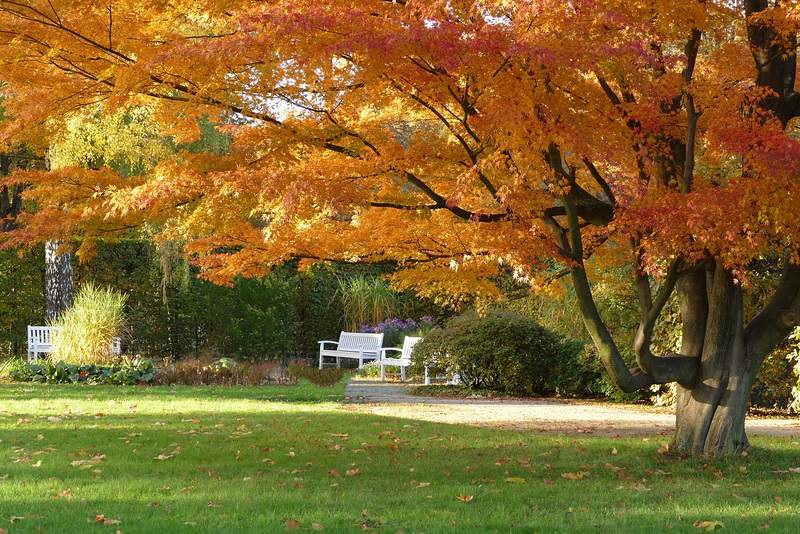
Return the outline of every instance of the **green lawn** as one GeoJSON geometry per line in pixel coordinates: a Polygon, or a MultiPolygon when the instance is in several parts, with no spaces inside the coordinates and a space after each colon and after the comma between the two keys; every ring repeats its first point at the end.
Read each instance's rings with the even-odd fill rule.
{"type": "Polygon", "coordinates": [[[10,533],[34,532],[149,533],[263,533],[293,531],[409,533],[463,532],[699,532],[699,521],[722,522],[721,532],[800,532],[800,472],[800,438],[752,438],[755,447],[748,455],[722,459],[680,458],[658,451],[661,444],[657,439],[565,438],[366,415],[345,411],[335,402],[343,396],[343,385],[327,390],[304,383],[297,387],[233,388],[0,385],[0,528],[10,533]]]}

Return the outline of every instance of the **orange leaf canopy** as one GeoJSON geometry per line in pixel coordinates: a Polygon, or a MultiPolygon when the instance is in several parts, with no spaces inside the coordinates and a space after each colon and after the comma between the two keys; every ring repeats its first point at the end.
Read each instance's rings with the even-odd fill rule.
{"type": "MultiPolygon", "coordinates": [[[[182,238],[211,278],[224,283],[236,274],[255,275],[286,259],[396,262],[407,269],[400,282],[421,287],[492,294],[497,290],[488,281],[502,263],[530,281],[536,272],[572,262],[564,247],[570,212],[579,216],[585,256],[620,253],[619,240],[641,235],[639,252],[652,272],[676,254],[693,260],[711,254],[733,268],[798,241],[798,145],[777,120],[759,111],[769,92],[756,87],[744,19],[729,3],[595,0],[380,1],[118,0],[28,0],[0,3],[0,55],[5,113],[0,138],[8,150],[24,145],[34,152],[75,137],[76,116],[89,128],[103,117],[144,115],[151,131],[135,135],[165,138],[175,150],[160,152],[142,172],[125,174],[106,161],[91,170],[84,161],[46,171],[17,173],[5,181],[31,184],[25,194],[34,210],[20,217],[21,229],[7,238],[7,245],[58,237],[111,235],[145,226],[168,238],[182,238]],[[202,123],[213,123],[228,141],[222,149],[203,148],[202,123]],[[688,170],[674,152],[692,133],[695,167],[688,170]],[[694,54],[684,45],[692,34],[701,53],[694,54]]],[[[796,34],[796,12],[775,10],[767,23],[796,34]]]]}

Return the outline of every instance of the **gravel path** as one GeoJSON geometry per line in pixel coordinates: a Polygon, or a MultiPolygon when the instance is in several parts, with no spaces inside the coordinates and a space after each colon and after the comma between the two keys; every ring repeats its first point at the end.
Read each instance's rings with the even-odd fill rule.
{"type": "MultiPolygon", "coordinates": [[[[356,378],[348,381],[345,391],[346,398],[342,407],[346,410],[413,419],[456,424],[464,424],[570,435],[622,436],[627,435],[655,436],[660,435],[671,436],[675,429],[675,414],[648,407],[626,406],[588,401],[577,401],[553,399],[515,400],[453,399],[414,396],[407,393],[411,385],[394,382],[384,382],[356,378]]],[[[760,434],[800,438],[800,419],[762,419],[748,419],[746,426],[747,435],[760,434]]]]}

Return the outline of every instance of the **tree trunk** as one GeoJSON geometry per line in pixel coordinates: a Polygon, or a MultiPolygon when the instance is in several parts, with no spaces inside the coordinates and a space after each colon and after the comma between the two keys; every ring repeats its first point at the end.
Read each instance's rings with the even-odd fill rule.
{"type": "Polygon", "coordinates": [[[70,252],[66,251],[59,252],[59,247],[63,241],[50,240],[45,243],[45,286],[46,308],[46,320],[49,324],[64,311],[73,305],[73,272],[70,252]]]}
{"type": "MultiPolygon", "coordinates": [[[[12,230],[16,227],[16,220],[21,211],[22,201],[21,195],[22,187],[18,185],[6,186],[0,187],[0,231],[4,232],[12,230]]],[[[7,176],[10,171],[12,162],[11,157],[6,154],[0,154],[0,176],[7,176]]]]}
{"type": "Polygon", "coordinates": [[[684,452],[714,455],[745,451],[750,445],[745,432],[745,421],[751,389],[756,374],[743,372],[742,368],[747,367],[744,355],[740,352],[721,352],[711,355],[705,355],[701,365],[697,383],[690,389],[678,386],[676,430],[672,445],[674,449],[684,452]]]}
{"type": "Polygon", "coordinates": [[[745,421],[751,389],[763,358],[749,353],[745,340],[743,316],[743,301],[741,287],[734,279],[730,271],[716,264],[707,271],[705,284],[699,283],[701,277],[696,277],[679,289],[683,314],[691,317],[706,316],[704,329],[684,328],[684,344],[688,351],[699,350],[701,359],[695,382],[689,387],[679,386],[677,403],[676,432],[672,445],[675,449],[690,453],[723,454],[744,451],[749,445],[745,432],[745,421]],[[707,299],[700,294],[688,295],[687,291],[704,291],[707,299]],[[692,306],[708,307],[692,314],[692,306]],[[701,348],[697,343],[700,332],[703,336],[701,348]]]}

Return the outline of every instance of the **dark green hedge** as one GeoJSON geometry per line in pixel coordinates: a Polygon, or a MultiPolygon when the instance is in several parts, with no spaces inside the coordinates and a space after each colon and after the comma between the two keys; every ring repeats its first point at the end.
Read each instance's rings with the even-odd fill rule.
{"type": "MultiPolygon", "coordinates": [[[[85,281],[113,288],[128,294],[126,313],[129,329],[123,337],[123,353],[147,358],[180,358],[186,356],[230,357],[255,361],[286,361],[291,358],[315,356],[318,352],[318,340],[337,339],[342,327],[342,313],[336,301],[337,277],[359,274],[375,276],[388,272],[389,267],[346,265],[315,265],[301,272],[294,261],[274,268],[265,278],[236,278],[232,287],[217,286],[199,277],[197,271],[175,253],[170,261],[171,276],[165,277],[162,270],[162,254],[150,240],[128,240],[98,243],[95,256],[85,263],[73,261],[76,288],[85,281]]],[[[0,256],[0,355],[23,356],[26,349],[26,324],[44,324],[44,262],[42,249],[27,250],[21,259],[15,251],[2,252],[0,256]]],[[[437,315],[435,310],[422,308],[420,314],[437,315]]]]}
{"type": "Polygon", "coordinates": [[[423,365],[431,365],[435,374],[458,374],[464,384],[472,388],[499,390],[512,392],[586,394],[598,377],[595,373],[588,372],[580,360],[584,343],[568,340],[545,328],[533,319],[509,310],[488,310],[482,313],[471,311],[449,320],[443,328],[432,331],[415,347],[413,358],[417,374],[421,374],[423,365]]]}

